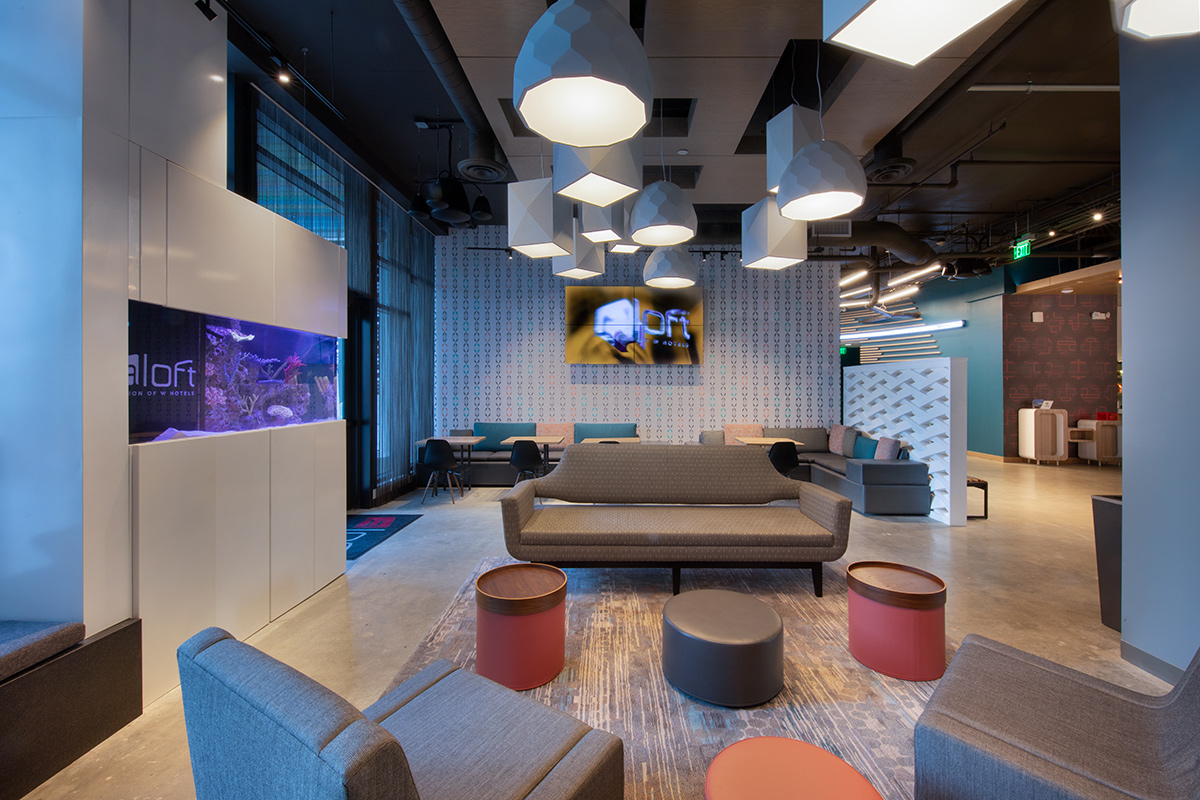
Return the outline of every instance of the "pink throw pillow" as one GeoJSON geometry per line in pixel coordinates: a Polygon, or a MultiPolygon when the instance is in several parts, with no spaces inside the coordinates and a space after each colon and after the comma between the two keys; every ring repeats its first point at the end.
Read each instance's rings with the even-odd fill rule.
{"type": "Polygon", "coordinates": [[[761,437],[763,434],[763,426],[760,424],[737,423],[723,425],[724,435],[726,445],[739,445],[743,443],[737,441],[736,437],[740,436],[745,437],[761,437]]]}
{"type": "Polygon", "coordinates": [[[899,455],[901,447],[901,442],[897,439],[881,437],[878,442],[874,458],[877,459],[897,459],[899,455]]]}
{"type": "Polygon", "coordinates": [[[829,438],[829,453],[843,455],[847,457],[853,457],[854,444],[857,437],[857,431],[845,425],[836,424],[831,427],[829,438]]]}
{"type": "Polygon", "coordinates": [[[559,444],[550,446],[550,451],[561,451],[574,442],[574,423],[548,423],[538,422],[536,425],[536,435],[541,436],[564,436],[563,441],[559,444]]]}

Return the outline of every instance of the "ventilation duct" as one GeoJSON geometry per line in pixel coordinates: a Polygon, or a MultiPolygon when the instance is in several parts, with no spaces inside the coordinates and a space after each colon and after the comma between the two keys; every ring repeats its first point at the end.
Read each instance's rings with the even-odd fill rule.
{"type": "Polygon", "coordinates": [[[924,266],[936,260],[937,254],[929,245],[913,236],[898,225],[889,222],[867,221],[851,221],[848,236],[821,235],[815,225],[810,231],[808,243],[810,248],[820,246],[839,247],[849,245],[882,247],[903,262],[916,266],[924,266]]]}
{"type": "Polygon", "coordinates": [[[504,181],[509,175],[504,156],[497,143],[489,122],[450,44],[443,28],[428,0],[393,0],[453,104],[470,132],[470,156],[458,164],[458,169],[464,178],[477,183],[495,183],[504,181]]]}
{"type": "Polygon", "coordinates": [[[954,261],[946,263],[942,270],[942,276],[952,281],[963,280],[980,277],[991,274],[992,268],[985,260],[978,258],[960,258],[954,261]]]}
{"type": "Polygon", "coordinates": [[[866,166],[866,173],[869,183],[893,183],[908,177],[914,170],[916,163],[913,159],[903,157],[902,141],[899,136],[889,135],[877,144],[874,149],[871,162],[866,166]]]}

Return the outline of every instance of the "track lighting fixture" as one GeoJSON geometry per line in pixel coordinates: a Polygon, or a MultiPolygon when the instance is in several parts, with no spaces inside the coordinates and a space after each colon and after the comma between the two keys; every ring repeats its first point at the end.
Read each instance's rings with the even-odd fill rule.
{"type": "Polygon", "coordinates": [[[196,0],[195,5],[204,15],[209,22],[216,20],[217,14],[211,7],[211,0],[196,0]]]}

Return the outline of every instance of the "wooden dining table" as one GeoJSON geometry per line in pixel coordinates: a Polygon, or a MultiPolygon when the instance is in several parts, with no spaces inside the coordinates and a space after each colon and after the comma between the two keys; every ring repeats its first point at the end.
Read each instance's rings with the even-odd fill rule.
{"type": "Polygon", "coordinates": [[[804,443],[789,438],[779,437],[763,437],[739,436],[735,439],[744,444],[766,447],[770,447],[779,442],[788,442],[794,445],[800,445],[804,443]]]}

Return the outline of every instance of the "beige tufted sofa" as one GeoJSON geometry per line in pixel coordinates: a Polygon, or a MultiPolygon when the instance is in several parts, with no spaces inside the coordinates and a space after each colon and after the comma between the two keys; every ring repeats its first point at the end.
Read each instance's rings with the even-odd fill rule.
{"type": "Polygon", "coordinates": [[[811,569],[816,595],[822,595],[822,563],[839,559],[847,548],[852,502],[818,485],[783,478],[772,466],[764,450],[757,447],[698,447],[682,445],[578,444],[566,448],[558,466],[548,476],[520,483],[501,499],[506,546],[513,558],[568,567],[659,566],[672,568],[674,591],[679,591],[680,569],[710,566],[735,567],[789,567],[811,569]],[[536,499],[555,499],[571,503],[536,506],[536,499]],[[766,505],[776,500],[794,500],[796,505],[766,505]]]}

